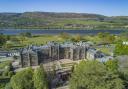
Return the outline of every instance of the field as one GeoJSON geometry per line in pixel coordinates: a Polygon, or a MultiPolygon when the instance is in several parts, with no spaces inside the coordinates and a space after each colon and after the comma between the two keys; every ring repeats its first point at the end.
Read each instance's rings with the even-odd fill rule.
{"type": "MultiPolygon", "coordinates": [[[[23,40],[23,45],[28,45],[32,44],[37,45],[41,45],[45,44],[50,41],[63,42],[68,41],[72,41],[73,37],[75,39],[79,38],[79,36],[78,38],[79,34],[75,35],[69,35],[68,38],[64,37],[62,37],[59,35],[42,35],[34,36],[31,38],[25,38],[24,42],[23,40]]],[[[97,43],[101,40],[96,36],[90,36],[84,35],[86,36],[81,36],[80,40],[85,41],[90,41],[96,43],[97,43]]]]}
{"type": "Polygon", "coordinates": [[[75,41],[89,41],[93,43],[98,43],[102,40],[97,36],[87,35],[82,35],[82,36],[78,34],[76,35],[65,34],[67,33],[63,34],[53,35],[35,35],[31,37],[16,36],[12,37],[11,36],[11,40],[7,41],[5,45],[4,44],[5,47],[8,46],[10,47],[11,46],[15,48],[17,47],[21,47],[29,45],[40,45],[47,44],[47,42],[51,41],[60,42],[75,41]]]}
{"type": "Polygon", "coordinates": [[[31,38],[26,38],[26,40],[22,43],[25,45],[33,44],[38,45],[46,44],[47,42],[52,41],[60,41],[58,42],[63,41],[65,40],[59,37],[60,36],[47,35],[43,35],[41,36],[35,36],[31,38]]]}

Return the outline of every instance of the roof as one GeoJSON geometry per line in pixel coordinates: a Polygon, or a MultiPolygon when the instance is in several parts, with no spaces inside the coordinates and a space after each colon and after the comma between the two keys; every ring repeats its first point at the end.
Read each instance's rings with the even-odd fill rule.
{"type": "Polygon", "coordinates": [[[69,42],[61,43],[61,44],[54,42],[48,42],[48,44],[41,46],[36,46],[32,45],[27,47],[28,48],[23,48],[21,52],[26,53],[27,52],[36,51],[44,49],[49,49],[49,47],[53,47],[51,46],[58,47],[59,46],[65,48],[66,47],[75,48],[82,47],[80,48],[85,47],[89,47],[89,44],[85,42],[75,42],[77,43],[69,42]]]}
{"type": "Polygon", "coordinates": [[[87,51],[94,54],[98,53],[102,53],[100,51],[93,48],[91,48],[87,51]]]}

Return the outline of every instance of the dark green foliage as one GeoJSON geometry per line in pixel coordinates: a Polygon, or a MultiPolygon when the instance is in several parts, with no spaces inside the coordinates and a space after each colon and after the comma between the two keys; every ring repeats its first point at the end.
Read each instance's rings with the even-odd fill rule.
{"type": "MultiPolygon", "coordinates": [[[[12,71],[11,72],[12,68],[11,61],[4,61],[6,62],[1,62],[0,65],[0,69],[4,71],[1,71],[0,78],[0,89],[5,89],[5,87],[5,85],[9,82],[11,77],[12,77],[13,74],[11,73],[12,71]]],[[[6,88],[6,89],[10,89],[8,88],[6,88]]]]}
{"type": "MultiPolygon", "coordinates": [[[[12,77],[10,82],[12,89],[48,89],[47,77],[43,68],[38,68],[34,70],[32,68],[28,68],[24,70],[17,73],[12,77]]],[[[10,75],[12,74],[11,72],[10,75]]]]}
{"type": "Polygon", "coordinates": [[[7,39],[5,35],[1,34],[0,35],[0,46],[6,43],[7,39]]]}
{"type": "Polygon", "coordinates": [[[8,72],[10,71],[6,70],[2,73],[2,76],[8,76],[8,72]]]}
{"type": "Polygon", "coordinates": [[[123,43],[118,43],[115,48],[115,52],[114,50],[115,54],[116,55],[128,55],[128,45],[123,45],[123,43]]]}
{"type": "Polygon", "coordinates": [[[5,85],[7,84],[5,83],[0,83],[0,89],[4,89],[5,85]]]}
{"type": "Polygon", "coordinates": [[[19,72],[11,78],[11,83],[10,81],[12,88],[13,89],[33,89],[34,85],[33,87],[33,80],[32,82],[33,74],[33,70],[31,68],[27,68],[29,69],[24,70],[20,72],[19,72]]]}
{"type": "Polygon", "coordinates": [[[21,33],[19,34],[23,37],[32,37],[32,34],[29,32],[25,32],[27,33],[21,33]]]}
{"type": "Polygon", "coordinates": [[[11,84],[9,83],[7,83],[5,87],[5,89],[12,89],[11,84]]]}
{"type": "Polygon", "coordinates": [[[34,84],[35,89],[48,89],[48,86],[47,77],[43,68],[37,68],[34,72],[33,78],[34,84]]]}
{"type": "Polygon", "coordinates": [[[115,40],[115,36],[111,34],[106,32],[105,33],[101,33],[101,32],[97,34],[99,38],[100,38],[102,43],[105,44],[109,44],[114,42],[115,40]]]}
{"type": "Polygon", "coordinates": [[[1,62],[0,65],[0,69],[5,71],[2,72],[2,76],[8,76],[8,74],[12,69],[11,61],[4,61],[6,62],[1,62]]]}
{"type": "Polygon", "coordinates": [[[78,66],[77,65],[71,77],[70,82],[70,89],[123,89],[124,87],[123,82],[119,77],[119,75],[109,71],[104,64],[100,63],[96,61],[86,61],[81,62],[78,66]]]}
{"type": "Polygon", "coordinates": [[[118,61],[119,60],[114,59],[116,60],[110,60],[105,63],[106,66],[108,71],[117,73],[118,71],[119,66],[118,61]]]}
{"type": "Polygon", "coordinates": [[[70,39],[72,40],[70,41],[77,42],[84,40],[80,34],[78,34],[76,35],[70,39]]]}
{"type": "Polygon", "coordinates": [[[64,32],[60,33],[59,37],[60,35],[60,38],[66,39],[69,39],[70,35],[67,33],[64,32]]]}
{"type": "Polygon", "coordinates": [[[8,74],[9,77],[11,78],[14,74],[14,72],[13,71],[9,71],[8,74]]]}
{"type": "Polygon", "coordinates": [[[7,77],[0,76],[0,89],[5,89],[6,84],[9,83],[10,79],[11,78],[7,77]]]}

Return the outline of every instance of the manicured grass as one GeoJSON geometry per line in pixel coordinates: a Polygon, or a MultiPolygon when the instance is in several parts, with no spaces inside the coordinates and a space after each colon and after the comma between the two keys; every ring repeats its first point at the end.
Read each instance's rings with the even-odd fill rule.
{"type": "MultiPolygon", "coordinates": [[[[30,45],[34,44],[32,45],[41,45],[45,44],[50,41],[64,42],[65,41],[70,40],[75,37],[77,36],[75,35],[69,35],[69,37],[68,38],[64,38],[62,37],[58,34],[59,35],[39,35],[28,38],[28,37],[23,38],[23,40],[22,42],[21,40],[19,44],[18,42],[14,45],[17,46],[17,45],[22,47],[23,46],[30,45]]],[[[90,41],[96,43],[100,41],[100,39],[96,36],[84,35],[82,36],[83,40],[88,41],[90,41]]],[[[16,37],[20,40],[22,39],[20,36],[19,36],[16,37]]]]}
{"type": "Polygon", "coordinates": [[[38,45],[45,44],[50,41],[57,41],[61,42],[65,40],[61,38],[57,35],[56,36],[54,35],[55,36],[51,35],[41,35],[43,36],[39,36],[30,38],[26,38],[26,40],[22,43],[25,45],[33,44],[38,45]]]}

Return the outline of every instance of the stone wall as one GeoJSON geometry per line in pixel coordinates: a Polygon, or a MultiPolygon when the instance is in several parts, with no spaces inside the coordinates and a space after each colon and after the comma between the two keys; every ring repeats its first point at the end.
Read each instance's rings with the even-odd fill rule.
{"type": "Polygon", "coordinates": [[[85,59],[87,54],[87,48],[89,48],[84,45],[68,44],[57,44],[51,43],[53,44],[48,44],[48,45],[36,48],[32,47],[28,47],[31,49],[25,49],[21,51],[21,63],[22,67],[33,66],[39,65],[40,63],[44,63],[56,60],[67,59],[76,60],[85,59]]]}

